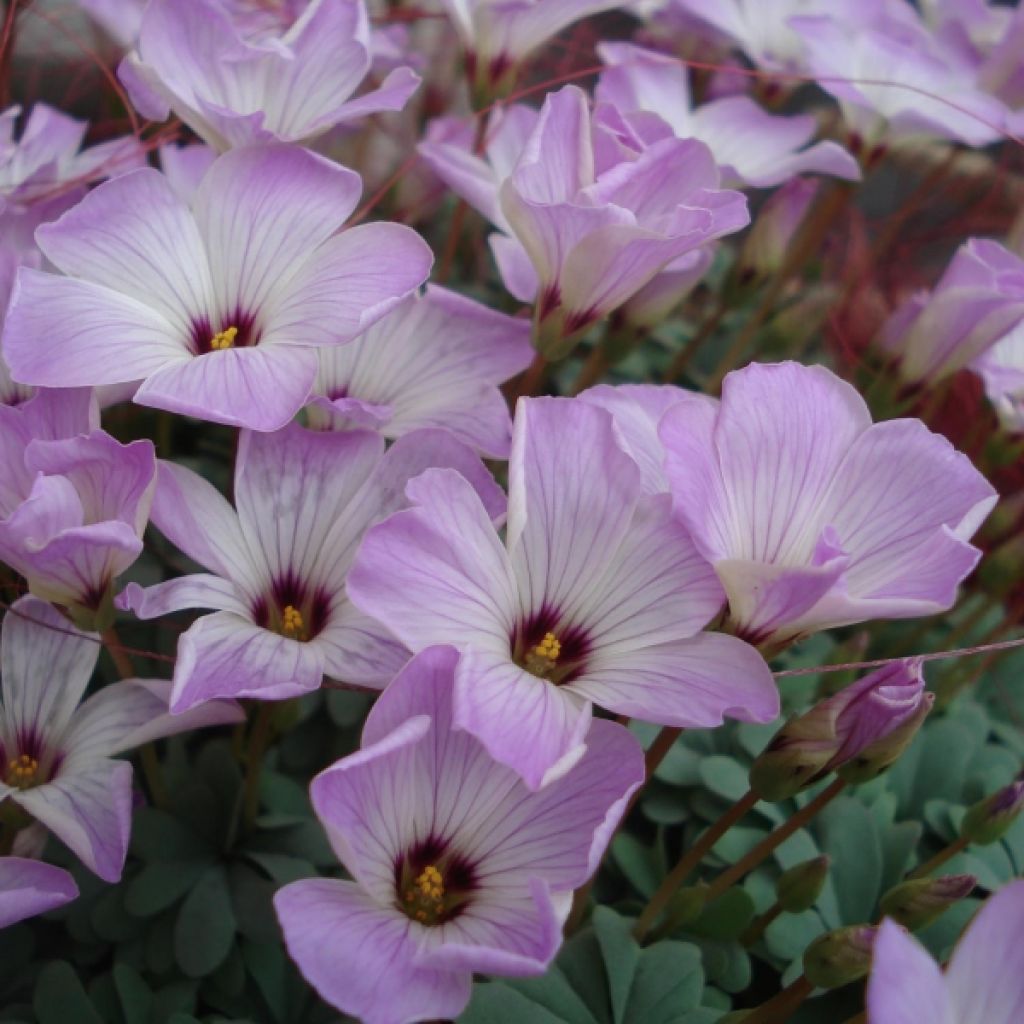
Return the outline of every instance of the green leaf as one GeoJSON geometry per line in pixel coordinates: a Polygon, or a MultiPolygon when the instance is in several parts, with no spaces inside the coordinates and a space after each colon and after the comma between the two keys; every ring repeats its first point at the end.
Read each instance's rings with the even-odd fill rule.
{"type": "Polygon", "coordinates": [[[542,1024],[566,1024],[565,1019],[555,1015],[513,988],[501,983],[491,982],[474,986],[471,1000],[465,1011],[458,1018],[460,1024],[542,1024]]]}
{"type": "Polygon", "coordinates": [[[210,849],[202,839],[191,831],[176,817],[168,813],[154,808],[145,807],[136,811],[133,822],[131,846],[132,852],[144,861],[184,861],[209,857],[210,849]]]}
{"type": "Polygon", "coordinates": [[[612,859],[636,891],[646,899],[654,894],[666,872],[664,858],[659,849],[649,847],[628,832],[620,831],[612,841],[611,849],[612,859]]]}
{"type": "Polygon", "coordinates": [[[748,927],[755,915],[756,909],[753,899],[743,887],[733,886],[719,898],[705,907],[701,914],[688,930],[705,937],[719,939],[735,939],[748,927]]]}
{"type": "Polygon", "coordinates": [[[852,924],[871,920],[881,891],[882,869],[882,849],[875,820],[869,809],[855,798],[843,796],[837,799],[823,810],[818,819],[822,850],[831,857],[830,880],[835,893],[843,923],[852,924]]]}
{"type": "Polygon", "coordinates": [[[197,880],[210,866],[210,862],[202,860],[182,861],[156,861],[146,864],[138,874],[126,885],[124,901],[125,909],[137,917],[147,918],[164,910],[176,902],[190,890],[197,880]]]}
{"type": "Polygon", "coordinates": [[[232,947],[236,926],[225,871],[219,867],[210,870],[203,876],[183,903],[178,915],[174,935],[175,957],[184,974],[194,978],[210,974],[224,961],[232,947]]]}
{"type": "Polygon", "coordinates": [[[66,961],[55,961],[46,965],[40,972],[36,982],[33,999],[33,1008],[40,1024],[105,1024],[91,1002],[74,969],[66,961]]]}
{"type": "Polygon", "coordinates": [[[630,923],[606,907],[596,907],[593,916],[593,927],[601,949],[607,975],[613,1019],[618,1024],[623,1024],[625,1010],[641,953],[640,948],[630,933],[630,923]]]}
{"type": "Polygon", "coordinates": [[[702,759],[699,766],[700,776],[705,786],[712,792],[730,802],[735,802],[747,793],[749,788],[748,770],[731,757],[723,756],[713,756],[702,759]]]}
{"type": "Polygon", "coordinates": [[[126,1024],[146,1024],[153,1007],[153,994],[139,973],[134,968],[122,963],[114,966],[112,973],[126,1024]]]}
{"type": "Polygon", "coordinates": [[[699,949],[691,944],[673,941],[663,941],[643,950],[633,983],[628,1004],[622,1019],[623,1024],[638,1022],[645,1024],[673,1024],[681,1014],[699,1005],[704,985],[704,977],[699,949]]]}

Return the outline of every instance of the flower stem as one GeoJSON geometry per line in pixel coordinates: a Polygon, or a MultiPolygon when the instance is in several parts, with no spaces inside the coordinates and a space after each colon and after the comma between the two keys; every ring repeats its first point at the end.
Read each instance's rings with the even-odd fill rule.
{"type": "Polygon", "coordinates": [[[968,846],[970,841],[967,837],[961,835],[927,861],[916,868],[906,877],[911,880],[926,877],[968,846]]]}
{"type": "Polygon", "coordinates": [[[677,863],[644,908],[633,929],[634,936],[639,941],[643,940],[681,885],[719,839],[757,803],[758,797],[753,791],[749,791],[730,807],[707,829],[700,835],[696,841],[677,863]]]}
{"type": "Polygon", "coordinates": [[[610,365],[606,350],[602,344],[598,343],[593,347],[582,365],[578,375],[572,386],[571,392],[573,396],[597,383],[608,369],[610,365]]]}
{"type": "Polygon", "coordinates": [[[783,911],[782,905],[777,901],[765,911],[754,919],[740,937],[740,942],[746,947],[750,947],[761,938],[769,925],[780,916],[783,911]]]}
{"type": "Polygon", "coordinates": [[[757,1007],[743,1019],[743,1024],[783,1024],[791,1019],[792,1015],[813,991],[813,987],[804,975],[802,975],[771,999],[757,1007]]]}
{"type": "MultiPolygon", "coordinates": [[[[139,748],[139,762],[149,795],[153,805],[161,809],[167,805],[167,792],[164,784],[159,760],[154,743],[150,740],[139,748]]],[[[119,676],[122,680],[132,678],[135,674],[134,667],[130,656],[121,642],[115,627],[111,625],[101,633],[101,638],[114,663],[119,676]]]]}
{"type": "Polygon", "coordinates": [[[712,881],[707,894],[708,904],[717,898],[759,864],[796,831],[811,820],[847,786],[844,779],[836,778],[831,784],[807,804],[788,819],[785,823],[774,830],[735,864],[712,881]]]}
{"type": "Polygon", "coordinates": [[[717,329],[728,311],[728,305],[724,298],[720,297],[714,309],[702,322],[695,333],[677,354],[663,375],[662,379],[664,383],[674,383],[687,370],[703,345],[717,329]]]}
{"type": "Polygon", "coordinates": [[[260,805],[260,781],[264,758],[270,739],[274,707],[272,703],[262,701],[256,710],[249,738],[246,756],[246,772],[244,782],[242,809],[242,819],[246,828],[250,829],[254,826],[260,805]]]}

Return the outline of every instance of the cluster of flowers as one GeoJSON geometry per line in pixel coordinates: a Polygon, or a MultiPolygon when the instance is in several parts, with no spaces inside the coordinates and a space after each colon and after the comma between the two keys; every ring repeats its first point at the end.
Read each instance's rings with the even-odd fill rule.
{"type": "MultiPolygon", "coordinates": [[[[382,692],[365,724],[361,748],[312,780],[312,802],[351,881],[305,880],[283,887],[275,903],[291,956],[328,1002],[372,1022],[455,1017],[467,1003],[473,973],[540,974],[557,951],[572,892],[592,875],[645,773],[640,743],[602,712],[680,729],[776,720],[781,703],[767,658],[822,629],[947,611],[981,554],[970,542],[998,499],[971,461],[917,418],[876,421],[856,389],[823,366],[754,363],[725,377],[718,399],[670,385],[598,385],[570,397],[520,397],[512,417],[499,387],[540,361],[563,358],[596,323],[638,335],[658,324],[711,268],[716,240],[749,224],[746,190],[782,186],[765,207],[749,253],[759,275],[778,267],[814,196],[805,174],[855,182],[892,148],[925,137],[982,147],[1021,124],[1024,14],[976,3],[928,3],[920,13],[904,0],[673,0],[647,19],[639,43],[603,42],[594,95],[568,84],[535,106],[501,101],[485,116],[445,116],[426,125],[413,184],[426,196],[442,182],[495,226],[488,243],[504,286],[533,316],[513,317],[428,281],[434,256],[410,226],[363,221],[361,176],[331,157],[383,111],[402,119],[427,67],[416,31],[372,31],[362,0],[90,2],[128,49],[118,73],[137,112],[159,122],[173,113],[201,142],[162,147],[158,171],[134,137],[81,149],[87,126],[43,105],[6,111],[0,157],[0,296],[5,301],[0,378],[0,557],[28,586],[4,618],[0,788],[10,839],[0,863],[0,923],[10,923],[75,898],[71,876],[37,858],[47,828],[104,880],[119,878],[132,822],[131,765],[112,756],[170,732],[241,720],[240,698],[274,702],[315,691],[328,679],[382,692]],[[232,500],[142,439],[123,444],[101,428],[101,410],[124,400],[239,429],[232,500]],[[678,47],[696,38],[775,73],[784,92],[810,76],[837,99],[842,131],[820,142],[814,116],[772,114],[724,72],[710,102],[695,103],[678,47]],[[116,609],[149,619],[188,609],[203,610],[179,639],[172,681],[125,679],[80,703],[116,609]],[[145,587],[117,580],[140,556],[149,522],[203,571],[145,587]],[[503,489],[482,460],[508,463],[503,489]]],[[[885,323],[876,345],[910,386],[973,367],[1009,431],[1024,431],[1024,261],[995,241],[965,243],[931,293],[911,296],[885,323]]],[[[1022,887],[993,899],[964,940],[944,985],[896,926],[883,925],[868,1004],[873,1024],[916,1021],[926,998],[934,1021],[965,1020],[961,993],[983,983],[993,992],[988,1024],[1021,1020],[1020,971],[995,972],[985,947],[1020,947],[1022,887]]],[[[575,20],[620,5],[606,1],[445,2],[478,104],[506,95],[530,54],[575,20]]],[[[917,661],[870,674],[805,723],[810,738],[829,737],[806,780],[877,753],[931,707],[917,661]]]]}

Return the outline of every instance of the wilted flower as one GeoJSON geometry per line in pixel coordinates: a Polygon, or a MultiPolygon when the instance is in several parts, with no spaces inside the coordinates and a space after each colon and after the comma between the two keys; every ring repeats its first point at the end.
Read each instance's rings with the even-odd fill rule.
{"type": "Polygon", "coordinates": [[[455,472],[428,471],[406,489],[413,506],[369,530],[349,576],[348,593],[357,606],[379,619],[414,651],[442,642],[463,651],[456,673],[455,721],[478,737],[495,759],[516,769],[532,789],[559,775],[582,756],[593,704],[644,720],[689,727],[717,726],[727,715],[745,720],[770,721],[778,714],[778,694],[768,668],[755,650],[733,637],[700,631],[720,609],[723,591],[672,512],[668,495],[642,495],[639,469],[615,438],[611,415],[585,402],[566,399],[531,399],[518,402],[510,460],[507,538],[504,546],[472,487],[455,472]]]}
{"type": "Polygon", "coordinates": [[[866,781],[890,766],[907,746],[930,709],[935,696],[925,691],[920,659],[908,659],[886,665],[783,724],[751,768],[751,787],[765,798],[780,801],[836,770],[850,781],[866,781]]]}
{"type": "Polygon", "coordinates": [[[337,854],[355,881],[310,878],[283,887],[274,900],[289,952],[311,984],[332,1004],[370,1024],[392,1024],[458,1016],[469,1000],[473,972],[513,975],[542,975],[558,948],[571,891],[593,874],[631,794],[644,779],[643,757],[638,744],[622,726],[599,720],[589,725],[583,761],[539,793],[529,792],[511,770],[493,761],[475,737],[460,728],[452,704],[457,651],[439,646],[418,654],[387,688],[367,717],[361,749],[318,775],[310,786],[313,803],[337,854]]]}
{"type": "Polygon", "coordinates": [[[336,233],[356,205],[360,189],[358,175],[296,146],[271,146],[233,151],[219,158],[204,176],[190,207],[156,169],[142,169],[100,186],[57,222],[38,229],[38,240],[44,253],[67,277],[21,268],[5,326],[3,349],[15,380],[49,387],[142,381],[135,402],[224,423],[271,431],[289,422],[307,398],[319,367],[316,347],[351,341],[424,280],[433,261],[429,248],[412,230],[396,224],[374,223],[336,233]]]}
{"type": "Polygon", "coordinates": [[[21,857],[5,856],[0,858],[0,929],[61,906],[77,898],[79,891],[71,875],[61,868],[35,860],[21,857]]]}
{"type": "Polygon", "coordinates": [[[606,66],[599,77],[595,93],[596,101],[612,104],[648,145],[665,137],[695,138],[707,144],[722,172],[723,184],[728,187],[773,187],[799,174],[820,173],[850,180],[860,180],[859,164],[840,146],[828,140],[806,147],[818,130],[813,115],[772,116],[747,96],[726,97],[692,108],[687,67],[676,58],[627,43],[601,43],[597,52],[606,66]]]}
{"type": "Polygon", "coordinates": [[[80,625],[100,629],[112,611],[113,581],[139,557],[156,483],[156,462],[152,442],[140,439],[124,446],[102,430],[63,439],[33,439],[29,431],[32,416],[10,415],[20,410],[0,410],[0,464],[9,468],[13,475],[0,489],[0,559],[26,577],[31,593],[66,607],[80,625]]]}
{"type": "Polygon", "coordinates": [[[446,428],[467,444],[492,457],[506,458],[509,450],[511,423],[507,405],[497,386],[526,368],[533,357],[528,322],[507,316],[441,287],[429,286],[424,296],[410,297],[350,345],[320,349],[320,369],[313,390],[315,396],[306,411],[309,426],[341,429],[356,427],[372,428],[391,440],[420,428],[446,428]]]}
{"type": "Polygon", "coordinates": [[[153,522],[176,546],[210,572],[184,576],[144,589],[130,583],[118,603],[147,619],[185,608],[216,608],[215,613],[199,617],[180,638],[170,707],[176,713],[215,697],[289,698],[318,688],[325,674],[348,683],[382,689],[409,655],[387,630],[355,608],[345,597],[346,576],[362,534],[373,522],[402,505],[405,482],[431,465],[453,466],[474,480],[495,517],[503,513],[504,497],[475,454],[446,432],[433,430],[406,435],[385,454],[383,438],[371,432],[317,433],[293,424],[273,434],[242,433],[236,461],[234,491],[237,511],[200,475],[170,462],[161,462],[153,522]]]}
{"type": "Polygon", "coordinates": [[[914,938],[891,920],[883,921],[875,941],[871,975],[867,989],[867,1024],[1000,1024],[1019,1024],[1024,1016],[1024,881],[1013,881],[991,896],[964,932],[944,972],[914,938]]]}
{"type": "Polygon", "coordinates": [[[95,873],[108,882],[120,879],[129,840],[132,802],[132,766],[113,756],[151,740],[201,726],[237,722],[244,716],[231,702],[215,702],[184,716],[167,714],[170,682],[135,679],[110,684],[78,706],[93,673],[100,649],[97,636],[78,633],[51,605],[30,596],[14,602],[2,623],[3,706],[0,710],[0,801],[10,801],[55,834],[95,873]]]}
{"type": "Polygon", "coordinates": [[[507,148],[500,164],[487,165],[445,145],[421,148],[440,177],[509,235],[492,237],[491,244],[507,287],[519,299],[534,302],[535,345],[551,359],[568,352],[580,334],[629,299],[664,269],[711,240],[741,228],[749,221],[744,198],[738,193],[718,189],[719,173],[707,148],[700,142],[667,137],[648,146],[623,123],[615,134],[603,122],[592,122],[585,93],[572,86],[548,95],[511,171],[502,180],[499,173],[510,164],[507,148]]]}
{"type": "Polygon", "coordinates": [[[981,553],[968,542],[997,500],[996,493],[965,457],[918,420],[902,419],[872,424],[869,409],[855,389],[823,367],[791,363],[754,364],[726,376],[718,409],[705,400],[683,401],[667,412],[660,427],[675,506],[703,555],[714,564],[728,596],[731,624],[738,634],[760,644],[777,645],[818,630],[878,618],[902,618],[931,614],[951,607],[960,581],[973,569],[981,553]]]}
{"type": "Polygon", "coordinates": [[[1024,322],[1024,260],[993,240],[971,239],[959,248],[934,289],[916,294],[899,306],[884,324],[877,342],[880,348],[898,359],[901,376],[910,381],[936,381],[985,356],[993,346],[1024,322]]]}
{"type": "Polygon", "coordinates": [[[136,51],[126,57],[118,72],[134,105],[147,117],[162,122],[172,111],[218,151],[254,143],[307,141],[338,125],[380,112],[401,110],[421,79],[409,68],[394,69],[379,87],[355,99],[351,98],[371,67],[369,22],[363,0],[312,0],[289,28],[269,22],[238,21],[221,0],[150,0],[143,17],[136,51]]]}

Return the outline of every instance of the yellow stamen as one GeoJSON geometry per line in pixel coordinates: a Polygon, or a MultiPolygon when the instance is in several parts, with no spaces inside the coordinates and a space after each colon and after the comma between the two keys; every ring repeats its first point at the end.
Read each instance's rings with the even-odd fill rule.
{"type": "Polygon", "coordinates": [[[292,605],[287,605],[284,609],[282,615],[282,624],[281,631],[283,635],[293,638],[300,638],[304,632],[304,621],[301,612],[292,605]]]}
{"type": "Polygon", "coordinates": [[[234,326],[229,327],[216,333],[212,338],[210,342],[210,346],[212,350],[224,350],[233,347],[238,333],[238,328],[234,326]]]}
{"type": "Polygon", "coordinates": [[[18,757],[10,760],[8,766],[8,783],[16,787],[25,788],[33,783],[39,767],[37,760],[29,755],[23,754],[18,757]]]}
{"type": "Polygon", "coordinates": [[[540,643],[533,648],[531,653],[537,657],[556,662],[561,652],[561,644],[553,632],[547,632],[540,643]]]}
{"type": "Polygon", "coordinates": [[[424,924],[435,924],[445,911],[445,890],[443,877],[439,869],[434,865],[427,865],[403,893],[403,899],[412,918],[424,924]]]}

